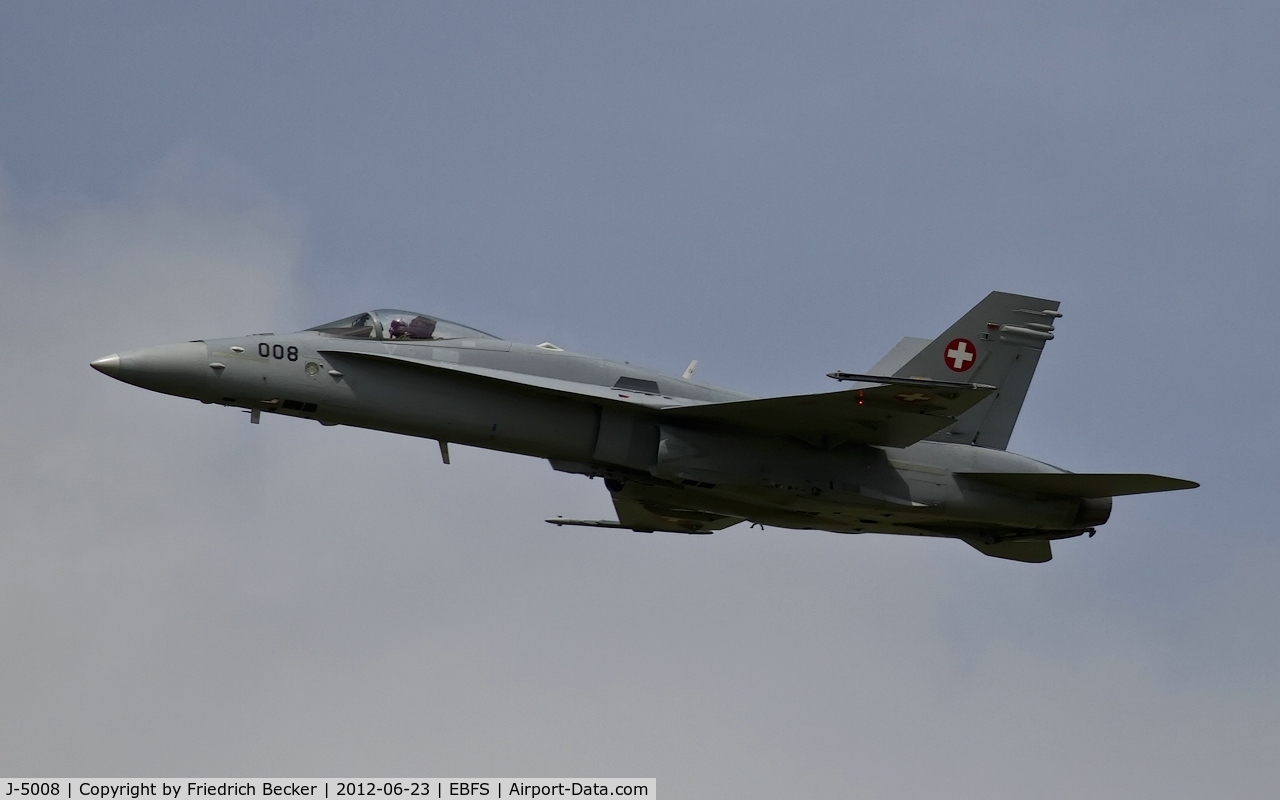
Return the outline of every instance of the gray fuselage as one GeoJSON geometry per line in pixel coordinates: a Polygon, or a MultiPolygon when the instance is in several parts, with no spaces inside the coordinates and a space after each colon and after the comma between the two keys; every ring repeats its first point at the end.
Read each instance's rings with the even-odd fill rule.
{"type": "Polygon", "coordinates": [[[799,440],[663,418],[662,408],[751,399],[746,395],[604,359],[484,336],[429,341],[341,338],[315,330],[285,335],[268,334],[161,346],[126,352],[94,363],[101,371],[143,388],[226,406],[316,420],[325,425],[348,425],[548,459],[557,470],[604,478],[614,492],[628,483],[659,503],[778,527],[1002,539],[1023,537],[1060,538],[1077,535],[1108,519],[1110,498],[1084,500],[1013,492],[964,477],[961,473],[1062,473],[1048,464],[999,449],[925,440],[901,449],[848,443],[826,448],[799,440]]]}

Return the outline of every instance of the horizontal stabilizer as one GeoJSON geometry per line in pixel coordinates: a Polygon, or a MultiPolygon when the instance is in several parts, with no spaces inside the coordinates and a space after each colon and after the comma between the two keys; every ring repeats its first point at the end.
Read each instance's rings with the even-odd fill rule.
{"type": "Polygon", "coordinates": [[[1197,482],[1150,474],[1088,474],[1066,473],[991,473],[964,472],[956,474],[1011,490],[1078,498],[1097,498],[1188,489],[1199,487],[1197,482]]]}
{"type": "Polygon", "coordinates": [[[1052,554],[1050,542],[1046,540],[1013,541],[990,544],[978,539],[964,539],[965,542],[984,554],[993,557],[1029,563],[1044,563],[1051,560],[1052,554]]]}
{"type": "Polygon", "coordinates": [[[661,412],[663,418],[686,420],[777,435],[791,436],[821,447],[832,447],[849,442],[892,447],[906,447],[953,423],[956,417],[988,396],[993,388],[955,384],[939,386],[877,377],[884,385],[835,392],[716,403],[665,409],[661,412]]]}

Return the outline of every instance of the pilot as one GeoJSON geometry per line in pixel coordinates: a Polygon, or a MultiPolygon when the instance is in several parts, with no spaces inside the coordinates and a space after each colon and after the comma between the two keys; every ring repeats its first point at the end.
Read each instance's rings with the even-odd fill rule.
{"type": "Polygon", "coordinates": [[[402,319],[396,318],[389,323],[389,335],[391,339],[402,339],[407,337],[409,332],[409,325],[405,323],[402,319]]]}

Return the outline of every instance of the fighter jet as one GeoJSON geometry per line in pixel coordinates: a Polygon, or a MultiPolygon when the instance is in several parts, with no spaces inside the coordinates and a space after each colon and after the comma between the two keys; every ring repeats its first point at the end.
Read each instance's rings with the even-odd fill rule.
{"type": "Polygon", "coordinates": [[[263,412],[434,439],[447,465],[450,442],[546,459],[555,470],[602,479],[613,500],[617,520],[549,519],[550,524],[705,535],[744,522],[777,528],[942,537],[962,540],[988,556],[1035,563],[1051,560],[1051,541],[1093,533],[1110,517],[1113,496],[1194,488],[1193,482],[1150,474],[1073,473],[1006,450],[1040,357],[1060,315],[1058,301],[994,291],[934,340],[906,337],[866,373],[831,372],[829,376],[848,385],[825,393],[757,398],[695,381],[696,360],[678,377],[564,350],[552,343],[520,344],[427,314],[389,309],[369,311],[288,335],[267,334],[157,346],[107,356],[91,363],[97,371],[145,389],[245,410],[257,424],[263,412]]]}

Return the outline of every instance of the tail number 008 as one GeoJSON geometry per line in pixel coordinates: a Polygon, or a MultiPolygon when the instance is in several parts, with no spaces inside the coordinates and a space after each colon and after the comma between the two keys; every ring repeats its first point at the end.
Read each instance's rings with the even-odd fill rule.
{"type": "Polygon", "coordinates": [[[270,345],[265,342],[260,342],[258,346],[258,352],[260,356],[265,358],[270,357],[277,359],[286,359],[290,361],[297,361],[298,357],[298,350],[296,346],[289,346],[286,348],[280,344],[270,345]]]}

